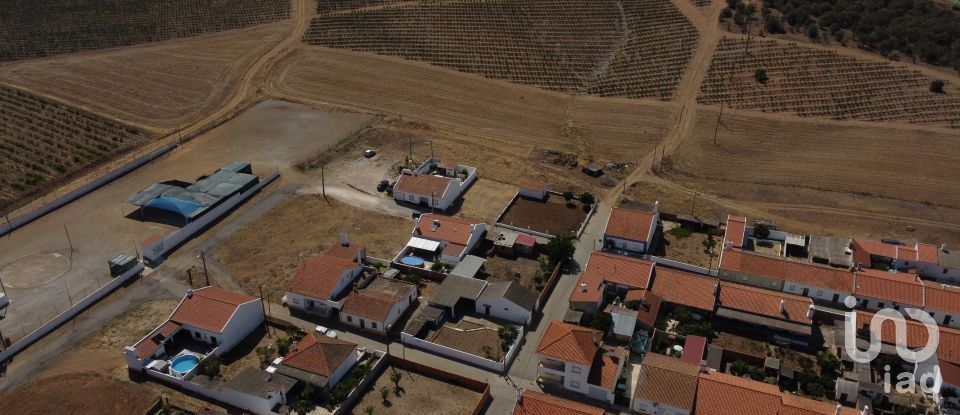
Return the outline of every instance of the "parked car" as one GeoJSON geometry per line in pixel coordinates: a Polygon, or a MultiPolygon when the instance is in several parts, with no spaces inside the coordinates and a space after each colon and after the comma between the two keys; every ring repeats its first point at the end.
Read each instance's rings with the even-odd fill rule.
{"type": "Polygon", "coordinates": [[[422,214],[422,212],[417,210],[414,210],[412,213],[412,218],[415,219],[419,219],[422,214]]]}
{"type": "Polygon", "coordinates": [[[377,191],[379,192],[383,192],[388,188],[389,184],[390,184],[388,180],[383,180],[378,183],[377,187],[377,191]]]}
{"type": "Polygon", "coordinates": [[[319,325],[315,327],[316,332],[331,338],[335,338],[337,337],[337,333],[332,329],[319,325]]]}
{"type": "Polygon", "coordinates": [[[375,150],[373,149],[367,149],[363,151],[363,156],[366,158],[370,158],[376,155],[377,154],[375,150]]]}

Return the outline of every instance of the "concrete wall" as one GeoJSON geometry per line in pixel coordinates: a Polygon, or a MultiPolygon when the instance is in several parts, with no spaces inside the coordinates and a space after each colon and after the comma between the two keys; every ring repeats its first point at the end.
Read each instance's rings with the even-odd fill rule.
{"type": "Polygon", "coordinates": [[[230,350],[246,337],[264,322],[264,315],[261,300],[257,300],[242,304],[237,309],[234,315],[228,322],[220,336],[223,337],[218,342],[217,350],[222,350],[222,353],[230,350]]]}
{"type": "Polygon", "coordinates": [[[636,241],[614,237],[608,236],[604,236],[604,247],[612,247],[612,249],[637,253],[644,253],[647,249],[647,243],[645,242],[636,241]]]}
{"type": "Polygon", "coordinates": [[[3,236],[67,204],[76,200],[126,174],[151,161],[165,154],[177,146],[176,142],[166,145],[123,166],[108,173],[103,176],[52,201],[30,212],[20,216],[0,226],[0,236],[3,236]]]}
{"type": "Polygon", "coordinates": [[[218,402],[220,402],[260,415],[273,415],[272,408],[286,398],[280,394],[276,394],[270,398],[251,395],[227,388],[220,382],[221,388],[207,388],[183,379],[147,369],[146,374],[149,376],[182,389],[218,402]]]}
{"type": "Polygon", "coordinates": [[[718,270],[713,269],[713,270],[689,264],[655,256],[645,256],[643,258],[657,264],[657,266],[662,266],[681,270],[706,276],[711,276],[715,277],[718,276],[718,270]]]}
{"type": "Polygon", "coordinates": [[[424,340],[418,338],[406,333],[401,333],[401,342],[405,345],[412,346],[432,353],[451,358],[488,370],[500,373],[506,372],[516,355],[519,349],[525,334],[523,327],[518,327],[518,338],[506,353],[501,362],[498,362],[468,353],[424,340]]]}
{"type": "Polygon", "coordinates": [[[279,172],[276,172],[245,192],[235,195],[209,211],[196,220],[164,238],[151,244],[142,246],[144,259],[154,264],[162,263],[166,255],[219,219],[250,198],[264,187],[271,183],[279,177],[279,172]]]}
{"type": "Polygon", "coordinates": [[[376,380],[384,371],[388,362],[389,358],[383,351],[374,351],[373,354],[377,359],[371,368],[370,374],[360,381],[356,387],[349,393],[347,397],[342,404],[331,413],[334,415],[349,414],[360,398],[372,385],[376,380]]]}
{"type": "Polygon", "coordinates": [[[0,353],[0,362],[6,361],[22,351],[60,326],[73,318],[82,311],[95,303],[103,297],[131,279],[143,272],[145,268],[143,264],[139,264],[125,273],[113,279],[106,284],[82,299],[49,321],[28,334],[0,353]]]}

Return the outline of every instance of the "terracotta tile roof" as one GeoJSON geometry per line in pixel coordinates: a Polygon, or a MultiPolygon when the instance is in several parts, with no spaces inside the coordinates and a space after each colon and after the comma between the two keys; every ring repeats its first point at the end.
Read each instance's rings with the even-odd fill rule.
{"type": "Polygon", "coordinates": [[[828,402],[819,401],[782,392],[781,397],[782,403],[779,415],[860,415],[860,411],[853,408],[841,407],[839,414],[837,411],[837,404],[828,402]]]}
{"type": "Polygon", "coordinates": [[[654,278],[651,290],[668,302],[679,304],[702,310],[713,311],[715,304],[715,286],[719,280],[715,277],[709,277],[663,267],[656,267],[654,271],[654,278]]]}
{"type": "Polygon", "coordinates": [[[307,258],[303,261],[291,281],[289,291],[317,299],[328,300],[334,295],[333,291],[345,270],[352,269],[360,266],[352,261],[334,256],[321,255],[307,258]]]}
{"type": "Polygon", "coordinates": [[[884,243],[877,241],[862,239],[853,239],[854,261],[861,264],[865,267],[871,266],[870,255],[895,259],[897,256],[897,245],[884,243]]]}
{"type": "Polygon", "coordinates": [[[394,305],[408,296],[416,290],[415,286],[404,282],[380,278],[377,278],[374,282],[357,292],[352,293],[346,297],[341,313],[384,323],[394,305]]]}
{"type": "Polygon", "coordinates": [[[468,248],[464,245],[453,243],[448,243],[442,250],[442,254],[445,255],[456,256],[458,257],[468,248]]]}
{"type": "Polygon", "coordinates": [[[708,340],[706,337],[691,335],[687,335],[684,342],[683,351],[680,357],[682,361],[699,366],[706,352],[708,340]]]}
{"type": "Polygon", "coordinates": [[[648,327],[652,327],[656,321],[661,305],[662,301],[661,297],[651,292],[643,290],[633,290],[629,292],[637,292],[642,291],[642,299],[645,303],[645,305],[642,304],[638,310],[637,319],[638,321],[643,323],[648,327]]]}
{"type": "Polygon", "coordinates": [[[536,239],[532,236],[524,234],[519,234],[516,239],[515,244],[533,247],[536,245],[536,239]]]}
{"type": "Polygon", "coordinates": [[[596,355],[591,366],[587,382],[592,385],[597,386],[609,390],[614,390],[619,373],[620,364],[626,357],[627,353],[625,348],[617,348],[617,349],[596,355]]]}
{"type": "Polygon", "coordinates": [[[444,162],[438,165],[438,167],[447,170],[451,170],[455,169],[460,165],[454,162],[444,162]]]}
{"type": "Polygon", "coordinates": [[[918,253],[917,249],[909,247],[903,246],[897,246],[897,259],[903,261],[917,261],[918,257],[918,253]]]}
{"type": "Polygon", "coordinates": [[[923,243],[917,243],[918,257],[918,261],[919,261],[931,264],[939,264],[939,248],[934,245],[923,243]]]}
{"type": "Polygon", "coordinates": [[[755,276],[778,279],[809,286],[825,288],[840,292],[849,292],[852,288],[852,275],[847,271],[815,264],[795,261],[783,258],[764,255],[753,252],[732,249],[722,251],[720,268],[724,270],[743,273],[755,276]]]}
{"type": "Polygon", "coordinates": [[[960,366],[951,363],[945,362],[941,362],[940,365],[941,375],[943,379],[944,383],[956,386],[960,386],[960,366]]]}
{"type": "Polygon", "coordinates": [[[747,218],[728,215],[724,235],[724,243],[728,242],[732,243],[734,247],[742,247],[744,242],[747,218]]]}
{"type": "Polygon", "coordinates": [[[477,223],[456,217],[436,214],[422,214],[413,232],[414,235],[421,236],[432,240],[443,241],[464,246],[468,245],[474,227],[477,223]],[[434,221],[439,221],[439,225],[434,231],[433,226],[434,221]]]}
{"type": "Polygon", "coordinates": [[[925,301],[924,308],[937,310],[945,312],[956,313],[960,313],[960,287],[941,284],[933,281],[922,281],[924,288],[924,299],[925,301]]]}
{"type": "Polygon", "coordinates": [[[858,297],[867,297],[884,301],[892,301],[902,304],[918,306],[923,306],[923,286],[916,274],[899,272],[895,273],[870,269],[855,271],[855,284],[854,295],[858,297]]]}
{"type": "Polygon", "coordinates": [[[810,298],[732,283],[721,282],[720,291],[718,301],[718,306],[782,320],[786,320],[804,324],[812,324],[812,320],[806,316],[812,302],[810,298]],[[781,300],[784,305],[784,313],[780,312],[781,300]]]}
{"type": "Polygon", "coordinates": [[[634,258],[602,252],[593,252],[588,262],[586,269],[581,275],[577,284],[568,300],[572,302],[599,302],[602,294],[601,289],[601,284],[606,281],[638,289],[647,289],[654,266],[652,262],[634,258]]]}
{"type": "Polygon", "coordinates": [[[607,413],[602,409],[577,402],[572,401],[530,390],[524,390],[522,394],[522,399],[518,402],[514,408],[513,415],[603,415],[607,413]]]}
{"type": "MultiPolygon", "coordinates": [[[[942,362],[948,362],[960,365],[960,330],[939,326],[939,344],[937,350],[937,354],[942,362]]],[[[906,346],[913,348],[923,347],[928,340],[927,329],[922,323],[911,319],[906,319],[906,346]]],[[[870,323],[874,314],[857,310],[857,318],[858,336],[866,338],[869,334],[870,323]]],[[[887,322],[881,325],[880,338],[884,343],[897,344],[896,330],[893,322],[887,322]]]]}
{"type": "Polygon", "coordinates": [[[199,289],[192,290],[192,294],[187,294],[168,320],[173,322],[194,327],[216,333],[221,333],[224,328],[240,305],[249,302],[259,300],[254,297],[228,291],[217,287],[207,287],[199,289]]]}
{"type": "Polygon", "coordinates": [[[644,357],[636,383],[634,396],[645,400],[686,410],[691,411],[695,402],[699,370],[698,365],[688,363],[675,358],[655,353],[648,353],[644,357]]]}
{"type": "Polygon", "coordinates": [[[180,324],[171,321],[167,321],[155,329],[134,346],[139,359],[143,360],[157,351],[164,340],[172,335],[175,331],[181,327],[180,324]]]}
{"type": "Polygon", "coordinates": [[[557,321],[551,321],[537,348],[535,353],[573,363],[584,365],[590,365],[594,360],[600,345],[601,332],[588,328],[557,321]]]}
{"type": "Polygon", "coordinates": [[[309,333],[300,340],[295,346],[283,359],[281,364],[329,378],[343,362],[355,352],[357,345],[343,340],[332,338],[314,333],[309,333]]]}
{"type": "Polygon", "coordinates": [[[540,192],[544,191],[548,186],[543,182],[535,180],[527,179],[520,179],[518,188],[540,192]]]}
{"type": "Polygon", "coordinates": [[[437,198],[441,198],[448,187],[456,179],[447,177],[425,174],[402,174],[396,183],[394,188],[394,192],[424,196],[433,196],[437,198]]]}
{"type": "Polygon", "coordinates": [[[352,245],[342,245],[338,242],[329,247],[324,253],[324,255],[345,259],[356,262],[358,252],[365,252],[366,248],[362,246],[352,245]]]}
{"type": "Polygon", "coordinates": [[[655,225],[655,215],[651,212],[646,212],[616,207],[613,208],[606,226],[604,235],[607,236],[638,241],[647,241],[651,230],[655,225]]]}
{"type": "Polygon", "coordinates": [[[696,415],[726,415],[739,414],[762,415],[777,415],[781,405],[781,393],[777,386],[745,379],[731,375],[711,371],[707,373],[700,373],[697,388],[696,415]]]}

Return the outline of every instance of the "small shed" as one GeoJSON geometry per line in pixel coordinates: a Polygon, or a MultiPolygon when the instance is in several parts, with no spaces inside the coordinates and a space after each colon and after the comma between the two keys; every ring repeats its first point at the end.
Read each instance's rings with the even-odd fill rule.
{"type": "Polygon", "coordinates": [[[615,338],[625,342],[631,339],[636,329],[637,321],[637,311],[617,306],[614,306],[610,313],[612,318],[613,326],[612,332],[615,338]]]}
{"type": "Polygon", "coordinates": [[[603,167],[595,163],[591,163],[582,167],[582,171],[588,175],[594,177],[598,177],[604,174],[603,167]]]}
{"type": "Polygon", "coordinates": [[[121,254],[108,261],[108,266],[110,271],[111,277],[117,277],[134,268],[139,262],[138,258],[127,254],[121,254]]]}
{"type": "Polygon", "coordinates": [[[543,200],[547,198],[548,192],[548,187],[545,183],[537,181],[525,179],[520,181],[519,186],[518,194],[523,197],[539,200],[543,200]]]}
{"type": "Polygon", "coordinates": [[[514,250],[518,255],[522,255],[528,257],[533,257],[536,253],[536,240],[532,235],[521,234],[517,236],[514,246],[514,250]]]}
{"type": "Polygon", "coordinates": [[[471,278],[475,278],[482,268],[485,262],[485,259],[474,255],[467,255],[451,270],[450,274],[462,277],[471,278]]]}
{"type": "Polygon", "coordinates": [[[515,255],[515,245],[519,235],[517,233],[508,231],[500,231],[497,235],[493,242],[494,244],[494,253],[501,256],[507,257],[511,257],[515,255]]]}

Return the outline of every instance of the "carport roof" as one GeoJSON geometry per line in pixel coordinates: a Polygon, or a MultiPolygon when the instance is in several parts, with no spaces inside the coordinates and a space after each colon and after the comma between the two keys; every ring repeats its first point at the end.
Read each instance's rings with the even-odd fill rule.
{"type": "Polygon", "coordinates": [[[429,303],[452,308],[456,306],[457,302],[462,298],[470,299],[475,301],[479,296],[486,285],[486,281],[472,278],[468,278],[455,275],[448,275],[437,289],[437,291],[429,301],[429,303]]]}
{"type": "Polygon", "coordinates": [[[485,262],[485,259],[472,255],[468,255],[456,265],[450,273],[458,276],[472,278],[476,275],[483,266],[485,262]]]}

